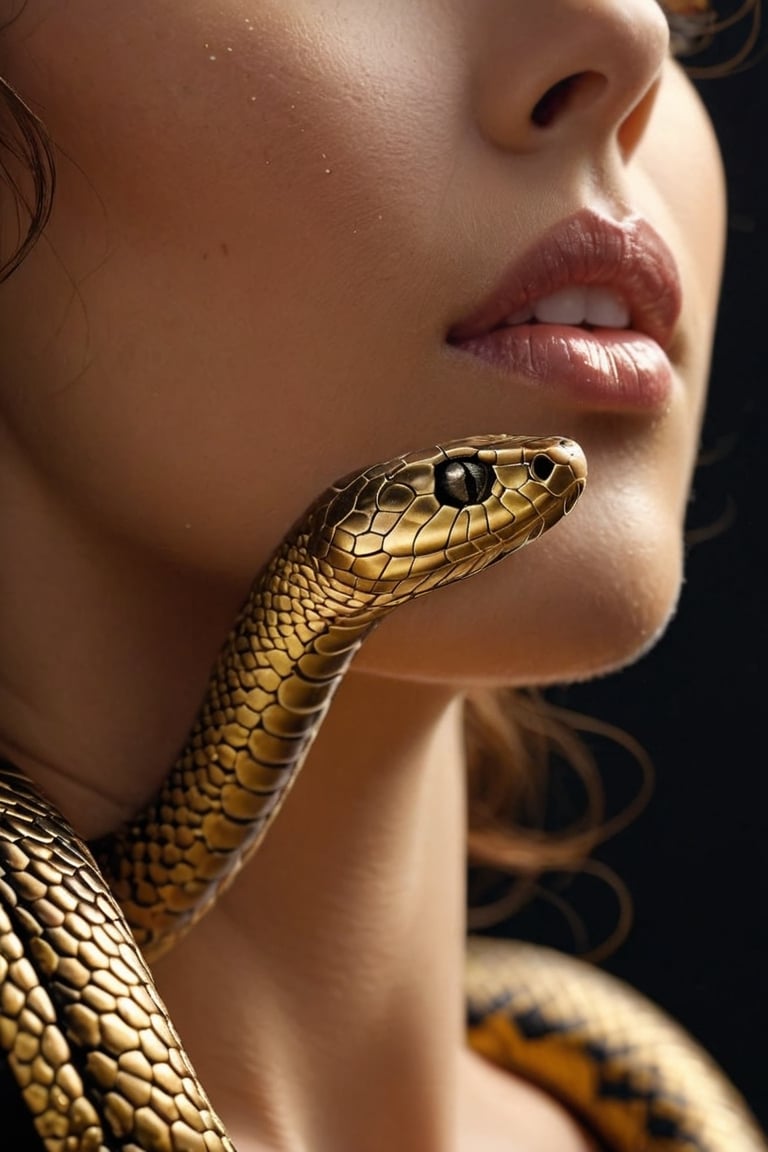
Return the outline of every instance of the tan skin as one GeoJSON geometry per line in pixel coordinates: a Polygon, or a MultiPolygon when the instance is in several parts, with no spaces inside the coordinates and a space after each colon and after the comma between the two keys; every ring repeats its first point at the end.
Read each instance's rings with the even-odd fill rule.
{"type": "Polygon", "coordinates": [[[467,1055],[461,1035],[465,801],[458,706],[469,682],[528,684],[591,676],[630,661],[655,640],[673,611],[681,582],[681,526],[697,446],[722,258],[723,190],[717,147],[696,96],[666,54],[666,23],[653,0],[291,0],[100,3],[32,0],[2,36],[0,70],[44,115],[60,154],[56,208],[47,233],[0,297],[0,535],[3,559],[0,604],[0,749],[27,768],[87,837],[113,827],[152,794],[190,724],[215,651],[252,577],[295,516],[331,480],[355,467],[448,437],[499,430],[575,436],[590,459],[590,488],[573,517],[544,541],[479,578],[398,611],[370,640],[337,700],[298,785],[255,862],[180,949],[157,964],[156,977],[199,1072],[241,1152],[508,1152],[584,1152],[588,1139],[554,1101],[467,1055]],[[685,300],[671,351],[675,387],[663,410],[625,416],[575,407],[560,394],[508,379],[446,344],[448,328],[480,302],[511,258],[560,220],[586,206],[619,220],[641,212],[675,253],[685,300]],[[530,120],[535,103],[559,80],[579,73],[593,78],[543,129],[530,120]]]}

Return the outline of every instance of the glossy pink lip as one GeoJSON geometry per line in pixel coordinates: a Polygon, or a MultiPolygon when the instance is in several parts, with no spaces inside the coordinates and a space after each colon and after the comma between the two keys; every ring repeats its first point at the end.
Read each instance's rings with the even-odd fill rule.
{"type": "Polygon", "coordinates": [[[668,402],[672,385],[672,370],[666,351],[671,342],[681,310],[681,287],[675,261],[663,240],[646,221],[636,215],[619,223],[586,209],[558,224],[507,270],[492,293],[476,311],[452,327],[447,337],[450,345],[485,360],[504,372],[549,389],[559,390],[577,404],[611,410],[656,408],[668,402]],[[541,299],[573,284],[611,287],[627,303],[631,319],[629,328],[598,328],[531,322],[509,325],[506,318],[530,309],[541,299]]]}

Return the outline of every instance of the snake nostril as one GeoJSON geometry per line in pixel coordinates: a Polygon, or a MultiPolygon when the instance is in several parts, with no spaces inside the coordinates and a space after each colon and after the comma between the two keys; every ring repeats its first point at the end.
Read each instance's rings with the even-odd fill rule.
{"type": "Polygon", "coordinates": [[[542,481],[546,481],[552,474],[555,468],[554,462],[546,455],[539,453],[533,459],[531,463],[531,472],[535,479],[542,481]]]}

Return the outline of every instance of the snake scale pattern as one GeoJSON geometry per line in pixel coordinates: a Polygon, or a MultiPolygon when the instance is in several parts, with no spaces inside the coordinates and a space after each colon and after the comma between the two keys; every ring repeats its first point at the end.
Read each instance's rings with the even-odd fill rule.
{"type": "MultiPolygon", "coordinates": [[[[323,494],[293,528],[255,584],[220,654],[194,728],[153,803],[118,833],[89,847],[16,766],[0,761],[0,1139],[18,1152],[235,1152],[154,987],[148,963],[181,940],[255,851],[290,790],[339,683],[358,648],[373,627],[397,605],[475,573],[538,537],[572,509],[585,485],[586,465],[579,446],[563,438],[474,437],[397,458],[340,480],[323,494]]],[[[469,941],[466,987],[469,1043],[486,1057],[539,1083],[567,1103],[605,1148],[634,1152],[765,1152],[768,1147],[740,1097],[692,1040],[646,1001],[596,969],[545,950],[478,938],[469,941]]]]}

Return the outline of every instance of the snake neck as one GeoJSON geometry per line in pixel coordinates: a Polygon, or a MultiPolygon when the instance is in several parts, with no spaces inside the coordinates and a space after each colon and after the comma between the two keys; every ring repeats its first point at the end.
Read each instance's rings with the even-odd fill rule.
{"type": "Polygon", "coordinates": [[[326,587],[318,588],[324,577],[295,542],[286,542],[251,591],[216,661],[202,706],[185,745],[153,802],[115,834],[93,844],[93,852],[147,958],[153,959],[169,949],[202,916],[259,845],[298,774],[337,687],[359,646],[384,613],[345,593],[335,600],[326,587]]]}

